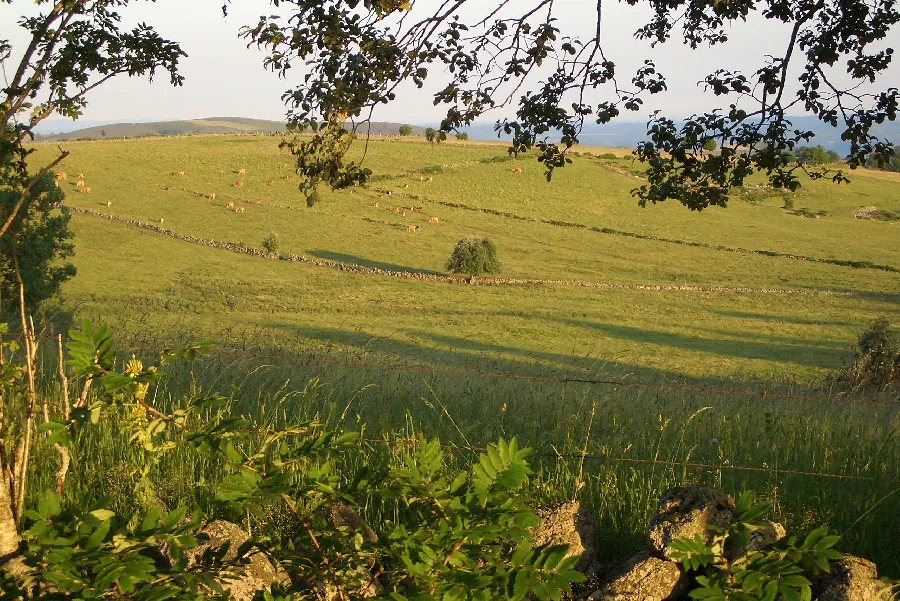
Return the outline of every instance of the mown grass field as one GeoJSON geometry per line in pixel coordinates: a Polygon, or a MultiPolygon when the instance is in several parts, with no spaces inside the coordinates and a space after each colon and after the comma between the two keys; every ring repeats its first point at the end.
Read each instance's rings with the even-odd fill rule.
{"type": "MultiPolygon", "coordinates": [[[[795,207],[828,213],[819,220],[784,213],[785,195],[757,185],[736,192],[728,208],[693,213],[671,203],[641,210],[629,193],[640,181],[630,160],[579,156],[548,183],[532,156],[509,163],[503,145],[450,143],[432,147],[418,140],[373,140],[365,162],[377,174],[370,189],[329,193],[312,209],[297,191],[291,155],[277,149],[278,138],[213,136],[67,143],[66,173],[82,172],[92,194],[77,194],[72,177],[62,184],[68,205],[159,225],[181,234],[258,247],[269,233],[278,233],[281,253],[401,271],[439,274],[457,239],[488,235],[498,247],[505,278],[571,280],[619,285],[615,289],[556,284],[462,285],[365,274],[231,253],[87,215],[73,215],[79,275],[64,287],[63,304],[81,317],[101,318],[120,331],[124,346],[153,347],[212,336],[228,348],[266,357],[212,357],[197,364],[193,377],[179,372],[157,392],[160,402],[175,402],[193,387],[229,395],[235,410],[261,421],[318,415],[336,427],[365,428],[375,437],[398,437],[423,432],[466,447],[513,434],[541,451],[542,474],[533,481],[534,494],[549,501],[573,496],[579,461],[552,457],[587,450],[600,456],[726,466],[722,469],[590,460],[583,466],[590,479],[579,495],[597,509],[609,558],[637,544],[656,499],[670,485],[702,481],[736,492],[751,487],[775,503],[777,517],[799,532],[823,521],[845,536],[845,549],[874,559],[888,575],[900,576],[896,541],[900,539],[900,461],[896,438],[900,415],[896,405],[813,401],[767,396],[762,393],[829,395],[828,380],[862,329],[878,316],[900,323],[900,274],[657,241],[587,229],[591,227],[731,247],[900,267],[896,223],[854,219],[859,206],[900,211],[900,178],[878,172],[854,172],[851,186],[809,181],[793,199],[795,207]],[[319,364],[310,359],[539,377],[616,380],[662,386],[649,389],[319,364]],[[729,465],[883,478],[878,482],[728,470],[729,465]],[[672,389],[681,385],[758,393],[753,395],[672,389]],[[234,214],[227,201],[246,210],[234,214]]],[[[104,433],[85,444],[74,500],[113,492],[127,514],[130,496],[112,489],[105,475],[116,465],[140,465],[140,453],[104,433]]],[[[193,484],[217,479],[185,454],[153,468],[165,502],[207,503],[193,484]]],[[[57,147],[40,144],[34,160],[47,160],[57,147]]]]}

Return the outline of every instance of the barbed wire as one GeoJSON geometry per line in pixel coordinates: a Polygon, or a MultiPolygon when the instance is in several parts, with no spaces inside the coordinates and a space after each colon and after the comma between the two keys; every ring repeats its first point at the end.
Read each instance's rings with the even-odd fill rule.
{"type": "MultiPolygon", "coordinates": [[[[900,406],[900,400],[855,398],[850,397],[785,393],[767,390],[759,391],[730,388],[712,388],[682,384],[664,384],[619,380],[548,376],[495,372],[486,372],[413,365],[403,365],[375,362],[366,362],[266,353],[216,349],[202,349],[199,353],[201,357],[223,357],[275,361],[306,365],[310,364],[413,373],[526,381],[561,384],[578,384],[636,389],[732,396],[759,397],[762,402],[767,400],[813,402],[826,402],[842,404],[865,404],[891,406],[900,406]]],[[[129,351],[148,350],[157,352],[160,348],[140,345],[131,345],[129,351]]],[[[58,341],[60,337],[42,335],[38,338],[58,341]]],[[[5,336],[20,337],[20,334],[8,334],[5,336]]],[[[63,342],[71,341],[66,337],[61,338],[63,342]]]]}

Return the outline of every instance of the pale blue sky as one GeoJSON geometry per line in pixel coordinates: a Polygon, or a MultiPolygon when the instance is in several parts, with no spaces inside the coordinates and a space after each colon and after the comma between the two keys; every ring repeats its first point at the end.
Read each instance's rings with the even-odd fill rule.
{"type": "MultiPolygon", "coordinates": [[[[281,120],[286,112],[280,98],[293,79],[282,80],[261,68],[263,54],[236,37],[239,26],[256,22],[260,14],[270,14],[274,9],[265,0],[235,0],[227,19],[221,15],[221,0],[158,0],[154,3],[140,1],[122,11],[128,24],[143,21],[154,25],[163,36],[179,41],[189,57],[182,62],[181,73],[187,78],[184,87],[172,88],[162,76],[152,85],[144,80],[121,78],[107,83],[92,92],[83,120],[98,121],[160,120],[222,116],[237,116],[281,120]]],[[[626,83],[645,57],[653,58],[668,80],[670,91],[632,117],[643,120],[657,107],[670,115],[681,116],[713,107],[716,99],[703,95],[696,82],[719,67],[746,71],[760,65],[766,48],[782,53],[788,31],[756,18],[731,30],[732,40],[726,46],[694,51],[671,42],[651,50],[648,43],[635,41],[632,33],[647,19],[647,9],[607,0],[604,9],[604,46],[626,83]]],[[[381,108],[375,116],[378,120],[421,123],[438,121],[442,112],[432,106],[430,92],[439,86],[434,81],[424,92],[406,85],[395,103],[381,108]]],[[[563,31],[588,36],[592,30],[596,3],[592,0],[560,0],[555,14],[563,31]]],[[[15,0],[12,5],[0,4],[1,37],[11,37],[15,47],[23,47],[24,39],[15,23],[23,12],[36,10],[33,0],[15,0]]],[[[900,68],[894,66],[884,82],[900,83],[900,68]]],[[[436,0],[419,0],[417,10],[427,10],[436,0]]],[[[896,47],[900,30],[893,32],[887,45],[896,47]]],[[[290,78],[300,79],[301,68],[294,68],[290,78]]],[[[513,0],[510,5],[532,4],[523,0],[513,0]]],[[[473,5],[487,5],[480,1],[473,5]]]]}

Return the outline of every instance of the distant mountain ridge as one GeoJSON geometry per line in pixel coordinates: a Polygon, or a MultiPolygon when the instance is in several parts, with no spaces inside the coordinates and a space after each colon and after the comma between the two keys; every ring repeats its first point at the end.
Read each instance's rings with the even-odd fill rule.
{"type": "MultiPolygon", "coordinates": [[[[98,125],[64,133],[38,135],[37,139],[43,141],[54,141],[88,139],[206,134],[278,134],[287,133],[285,122],[279,121],[234,117],[214,117],[202,119],[98,125]]],[[[633,148],[647,138],[645,121],[621,121],[602,126],[587,124],[581,136],[582,145],[589,146],[633,148]]],[[[849,151],[849,144],[841,140],[839,129],[830,127],[810,116],[789,117],[796,129],[813,131],[816,135],[809,145],[819,145],[845,156],[849,151]]],[[[493,122],[480,122],[463,129],[471,139],[484,141],[509,140],[510,136],[496,134],[493,122]]],[[[888,122],[873,128],[874,135],[900,143],[900,122],[888,122]]],[[[398,136],[401,123],[373,122],[371,126],[371,135],[398,136]]],[[[424,136],[427,125],[438,126],[437,124],[410,125],[413,136],[424,136]]]]}
{"type": "MultiPolygon", "coordinates": [[[[51,134],[39,134],[36,138],[40,141],[55,141],[85,139],[120,138],[151,136],[167,136],[209,134],[277,134],[287,133],[285,122],[237,117],[213,117],[200,119],[133,123],[117,123],[93,126],[68,132],[51,134]]],[[[372,122],[370,132],[374,135],[399,135],[400,123],[372,122]]],[[[412,125],[413,135],[424,135],[425,128],[412,125]]]]}

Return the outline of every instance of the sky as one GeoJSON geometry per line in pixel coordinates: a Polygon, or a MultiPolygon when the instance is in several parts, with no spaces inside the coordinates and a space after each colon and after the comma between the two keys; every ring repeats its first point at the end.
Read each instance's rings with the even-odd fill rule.
{"type": "MultiPolygon", "coordinates": [[[[182,60],[180,71],[187,78],[183,87],[173,88],[162,75],[152,84],[144,79],[121,77],[106,83],[90,93],[88,106],[80,122],[119,122],[187,119],[224,116],[282,120],[287,112],[280,96],[302,77],[302,68],[293,68],[289,79],[282,79],[262,67],[263,53],[237,36],[240,26],[256,23],[260,15],[276,11],[267,0],[234,0],[227,18],[221,14],[222,0],[157,0],[153,2],[135,2],[121,11],[126,24],[145,22],[154,26],[164,38],[179,41],[189,57],[182,60]]],[[[643,4],[635,8],[615,0],[605,0],[603,25],[604,47],[626,81],[646,58],[652,58],[668,79],[669,91],[655,98],[632,117],[644,121],[656,108],[671,116],[685,116],[715,107],[716,99],[703,93],[697,82],[718,68],[750,72],[760,65],[765,52],[783,52],[789,31],[757,17],[729,29],[730,41],[727,45],[692,51],[676,40],[655,48],[633,37],[634,31],[648,19],[649,12],[643,4]]],[[[439,79],[420,91],[410,84],[401,87],[397,101],[379,108],[375,120],[419,124],[438,122],[443,113],[432,105],[431,93],[439,87],[439,79]]],[[[589,37],[594,26],[596,3],[592,0],[557,0],[555,12],[561,31],[589,37]]],[[[37,9],[33,0],[16,0],[11,4],[0,3],[0,37],[10,37],[15,52],[28,42],[15,24],[22,14],[33,14],[37,9]]],[[[438,0],[417,0],[416,11],[428,11],[438,0]]],[[[883,81],[900,82],[900,66],[894,66],[883,81]]],[[[892,33],[886,45],[895,47],[900,39],[900,27],[892,33]]],[[[511,7],[533,5],[535,0],[511,0],[511,7]]],[[[507,115],[501,111],[490,114],[486,121],[507,115]]],[[[473,6],[489,6],[484,0],[475,0],[473,6]]]]}

